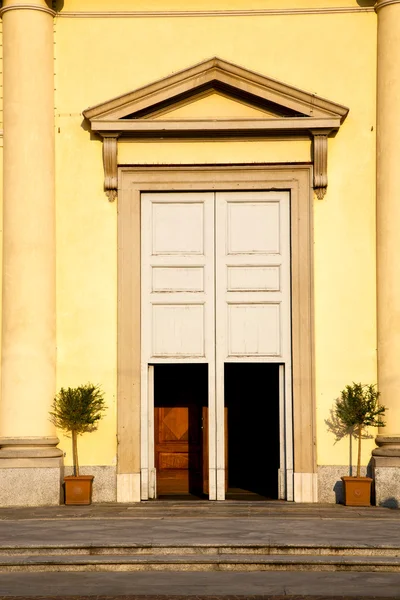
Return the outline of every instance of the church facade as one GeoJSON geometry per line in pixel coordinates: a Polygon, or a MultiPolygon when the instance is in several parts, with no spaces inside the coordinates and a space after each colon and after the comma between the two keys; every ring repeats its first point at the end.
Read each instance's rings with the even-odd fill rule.
{"type": "Polygon", "coordinates": [[[331,410],[342,389],[351,382],[377,383],[386,412],[386,428],[369,431],[362,445],[363,472],[373,476],[375,504],[396,507],[400,499],[400,275],[398,227],[400,216],[400,0],[193,0],[136,0],[2,0],[2,178],[3,182],[0,441],[0,505],[48,505],[62,502],[62,475],[72,473],[71,440],[53,427],[48,414],[57,390],[92,382],[103,389],[108,409],[97,430],[79,437],[81,472],[95,475],[93,502],[127,502],[192,495],[217,501],[258,496],[297,502],[341,502],[341,477],[353,472],[356,450],[348,436],[338,439],[331,410]]]}

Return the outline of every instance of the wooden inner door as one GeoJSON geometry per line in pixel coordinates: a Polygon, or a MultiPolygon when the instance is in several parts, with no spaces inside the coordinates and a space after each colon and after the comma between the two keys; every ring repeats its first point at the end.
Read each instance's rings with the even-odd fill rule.
{"type": "Polygon", "coordinates": [[[208,395],[208,370],[206,364],[164,364],[154,366],[155,440],[155,463],[157,478],[157,496],[190,494],[199,495],[204,494],[204,472],[208,470],[207,447],[203,439],[203,412],[207,405],[208,395]]]}

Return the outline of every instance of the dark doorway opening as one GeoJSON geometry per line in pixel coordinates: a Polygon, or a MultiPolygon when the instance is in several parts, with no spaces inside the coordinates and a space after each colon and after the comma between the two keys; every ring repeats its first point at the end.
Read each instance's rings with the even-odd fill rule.
{"type": "Polygon", "coordinates": [[[157,497],[195,497],[206,498],[208,475],[208,447],[205,424],[207,420],[208,400],[208,364],[163,364],[154,366],[155,454],[155,464],[157,476],[157,497]]]}
{"type": "Polygon", "coordinates": [[[279,365],[264,363],[225,363],[225,406],[227,410],[228,468],[228,499],[238,498],[251,499],[255,494],[263,498],[278,499],[278,472],[280,464],[279,405],[279,365]]]}

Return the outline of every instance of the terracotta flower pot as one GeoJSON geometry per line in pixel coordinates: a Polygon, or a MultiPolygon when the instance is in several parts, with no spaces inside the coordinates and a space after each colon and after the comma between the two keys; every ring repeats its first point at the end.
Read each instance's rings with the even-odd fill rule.
{"type": "Polygon", "coordinates": [[[347,506],[371,506],[371,485],[373,480],[368,477],[359,477],[347,476],[345,477],[341,477],[344,487],[344,504],[347,506]]]}
{"type": "Polygon", "coordinates": [[[90,475],[82,475],[78,476],[68,476],[64,477],[65,489],[65,505],[87,505],[91,504],[92,494],[92,485],[94,476],[90,475]]]}

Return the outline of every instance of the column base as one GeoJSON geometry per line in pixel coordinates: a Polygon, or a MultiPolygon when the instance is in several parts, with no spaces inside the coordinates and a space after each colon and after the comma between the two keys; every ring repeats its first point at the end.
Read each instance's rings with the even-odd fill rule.
{"type": "Polygon", "coordinates": [[[375,487],[376,505],[391,508],[400,508],[400,436],[377,436],[375,441],[379,447],[372,451],[373,461],[373,474],[375,481],[375,487]]]}
{"type": "Polygon", "coordinates": [[[61,482],[63,474],[63,452],[56,447],[59,441],[57,437],[15,438],[4,438],[0,439],[0,507],[23,506],[40,506],[59,505],[61,500],[61,482]]]}

